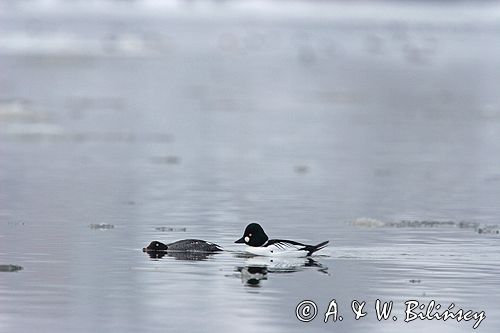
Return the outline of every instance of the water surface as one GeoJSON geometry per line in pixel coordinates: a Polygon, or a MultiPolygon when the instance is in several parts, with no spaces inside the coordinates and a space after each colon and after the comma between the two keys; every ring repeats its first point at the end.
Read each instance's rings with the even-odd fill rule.
{"type": "Polygon", "coordinates": [[[413,299],[487,313],[477,332],[497,332],[500,325],[499,281],[500,123],[498,19],[498,6],[400,5],[392,15],[383,4],[325,4],[288,6],[275,4],[269,8],[221,5],[165,8],[135,5],[134,15],[121,4],[95,5],[79,12],[67,4],[47,9],[43,1],[29,9],[4,2],[0,17],[0,266],[0,331],[85,332],[189,331],[288,332],[319,331],[470,332],[473,322],[416,321],[404,324],[404,301],[413,299]],[[313,244],[329,239],[332,245],[313,261],[273,261],[246,257],[235,243],[249,221],[259,221],[271,237],[288,238],[313,244]],[[168,256],[153,260],[140,250],[152,240],[170,242],[184,238],[201,238],[220,244],[228,251],[198,260],[168,256]],[[295,317],[295,306],[304,299],[313,300],[320,310],[315,320],[304,324],[295,317]],[[397,321],[377,322],[373,309],[375,300],[393,301],[397,321]],[[343,321],[324,323],[322,317],[331,299],[338,301],[343,321]],[[368,317],[355,321],[349,306],[352,300],[367,301],[368,317]]]}

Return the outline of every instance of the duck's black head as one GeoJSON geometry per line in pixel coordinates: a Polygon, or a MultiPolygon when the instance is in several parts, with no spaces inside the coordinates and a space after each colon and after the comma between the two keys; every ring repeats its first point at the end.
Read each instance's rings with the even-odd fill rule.
{"type": "Polygon", "coordinates": [[[257,223],[250,223],[246,228],[242,237],[234,243],[244,243],[250,246],[258,247],[265,244],[269,238],[268,237],[261,226],[257,223]]]}
{"type": "Polygon", "coordinates": [[[169,247],[165,244],[158,241],[153,241],[145,248],[143,248],[143,252],[162,251],[166,251],[168,248],[169,247]]]}

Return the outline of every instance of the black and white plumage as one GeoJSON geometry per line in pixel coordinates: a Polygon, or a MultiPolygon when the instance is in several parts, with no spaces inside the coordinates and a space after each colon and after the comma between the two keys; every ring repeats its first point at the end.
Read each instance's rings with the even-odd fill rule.
{"type": "Polygon", "coordinates": [[[298,257],[311,256],[313,253],[322,249],[329,243],[329,241],[325,241],[316,245],[309,245],[290,240],[274,239],[269,240],[268,237],[261,226],[257,223],[251,223],[246,228],[243,236],[234,243],[244,243],[247,245],[246,252],[257,255],[266,256],[279,256],[298,257]]]}

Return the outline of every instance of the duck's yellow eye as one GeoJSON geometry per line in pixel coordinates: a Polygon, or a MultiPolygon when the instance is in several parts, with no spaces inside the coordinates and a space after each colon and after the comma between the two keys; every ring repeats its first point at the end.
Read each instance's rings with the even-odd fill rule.
{"type": "Polygon", "coordinates": [[[251,233],[247,236],[251,237],[253,235],[251,233]]]}

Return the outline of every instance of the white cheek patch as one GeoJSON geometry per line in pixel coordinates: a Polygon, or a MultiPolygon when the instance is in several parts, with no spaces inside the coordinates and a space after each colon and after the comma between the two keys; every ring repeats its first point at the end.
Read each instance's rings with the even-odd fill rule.
{"type": "Polygon", "coordinates": [[[244,238],[245,242],[249,242],[250,238],[247,236],[244,238]]]}

